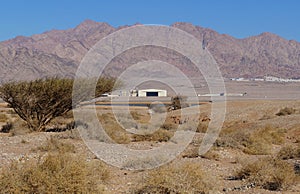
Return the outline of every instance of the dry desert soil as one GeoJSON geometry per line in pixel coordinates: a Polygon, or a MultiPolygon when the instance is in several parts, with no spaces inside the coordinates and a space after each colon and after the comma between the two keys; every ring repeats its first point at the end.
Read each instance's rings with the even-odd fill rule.
{"type": "MultiPolygon", "coordinates": [[[[162,167],[148,170],[132,170],[125,168],[119,168],[102,162],[102,167],[107,169],[107,178],[101,183],[103,187],[103,193],[147,193],[147,189],[139,190],[142,186],[151,187],[148,177],[159,169],[170,166],[170,168],[188,163],[200,167],[205,175],[204,182],[210,182],[209,189],[205,190],[206,193],[262,193],[300,193],[300,169],[300,153],[287,158],[282,157],[279,153],[282,148],[289,147],[300,150],[300,101],[270,100],[244,100],[242,101],[228,101],[226,105],[226,117],[217,140],[207,154],[200,155],[195,151],[200,145],[205,133],[205,129],[211,118],[210,114],[211,104],[201,105],[199,119],[191,115],[187,122],[192,122],[196,119],[200,123],[193,140],[185,150],[169,163],[162,167]],[[275,169],[265,169],[255,172],[261,174],[250,177],[237,177],[237,174],[245,165],[269,157],[290,164],[294,171],[285,172],[295,174],[294,180],[289,180],[290,174],[278,174],[282,185],[274,189],[268,188],[257,179],[262,179],[268,176],[275,176],[275,169]],[[284,108],[292,110],[288,113],[283,112],[284,108]]],[[[99,160],[92,151],[88,148],[76,129],[59,132],[28,132],[25,126],[11,109],[7,108],[5,104],[0,104],[1,121],[0,127],[11,121],[15,125],[9,133],[0,133],[0,164],[1,172],[9,167],[12,162],[23,163],[27,161],[38,160],[51,152],[61,153],[60,146],[72,145],[71,154],[83,160],[90,161],[99,160]],[[59,146],[48,147],[56,143],[59,142],[59,146]]],[[[164,145],[168,139],[163,137],[172,134],[172,130],[183,123],[177,123],[176,119],[181,119],[179,110],[168,112],[164,130],[171,133],[165,133],[158,137],[139,139],[131,134],[120,138],[121,134],[110,133],[117,142],[133,149],[152,149],[164,145]]],[[[116,124],[109,109],[104,107],[97,109],[100,121],[111,130],[116,124]]],[[[147,123],[149,115],[147,110],[142,108],[132,108],[131,112],[136,122],[147,123]]],[[[58,127],[72,121],[72,116],[68,115],[52,122],[50,127],[58,127]]],[[[189,180],[182,177],[169,187],[181,186],[188,188],[189,180]]],[[[167,193],[199,193],[198,191],[186,190],[175,191],[177,190],[163,190],[167,193]]],[[[64,152],[68,152],[67,148],[64,152]]]]}

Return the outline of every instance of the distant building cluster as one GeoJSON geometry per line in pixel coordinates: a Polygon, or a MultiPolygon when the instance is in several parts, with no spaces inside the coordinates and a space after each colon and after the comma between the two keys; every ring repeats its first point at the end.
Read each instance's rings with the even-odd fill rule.
{"type": "MultiPolygon", "coordinates": [[[[122,96],[141,97],[167,97],[167,90],[155,89],[142,89],[138,90],[134,89],[134,90],[127,91],[123,90],[113,92],[117,95],[113,95],[116,96],[122,96]]],[[[110,95],[105,96],[108,97],[112,95],[110,95]]]]}
{"type": "Polygon", "coordinates": [[[243,77],[237,78],[230,78],[231,81],[259,81],[276,82],[300,82],[300,79],[285,78],[281,78],[273,76],[266,76],[263,78],[241,78],[243,77]]]}

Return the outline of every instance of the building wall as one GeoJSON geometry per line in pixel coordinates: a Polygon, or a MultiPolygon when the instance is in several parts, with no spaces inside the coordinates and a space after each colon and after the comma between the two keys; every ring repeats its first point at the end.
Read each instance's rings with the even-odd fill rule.
{"type": "Polygon", "coordinates": [[[147,92],[156,92],[158,93],[158,97],[166,97],[167,95],[167,91],[165,90],[156,90],[153,89],[149,90],[138,90],[138,96],[141,97],[147,97],[147,92]]]}

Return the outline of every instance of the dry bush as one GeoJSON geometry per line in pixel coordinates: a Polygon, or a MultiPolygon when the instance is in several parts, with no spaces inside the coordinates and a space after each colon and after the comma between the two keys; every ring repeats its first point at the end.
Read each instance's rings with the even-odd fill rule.
{"type": "Polygon", "coordinates": [[[130,112],[133,119],[137,121],[141,119],[142,115],[139,113],[135,111],[132,111],[130,112]]]}
{"type": "MultiPolygon", "coordinates": [[[[164,125],[162,126],[170,130],[163,129],[159,129],[156,131],[150,134],[148,133],[147,128],[145,129],[140,129],[141,131],[139,132],[145,131],[145,134],[133,134],[129,133],[123,128],[122,128],[111,113],[107,113],[99,116],[99,119],[103,126],[108,136],[114,141],[121,144],[126,144],[131,142],[132,141],[136,142],[141,141],[156,141],[160,142],[167,141],[173,137],[174,133],[174,131],[170,129],[173,128],[173,125],[164,125]]],[[[124,116],[124,118],[121,117],[122,121],[122,124],[126,126],[130,127],[134,124],[131,121],[124,116]]]]}
{"type": "Polygon", "coordinates": [[[255,185],[268,190],[283,190],[287,189],[295,183],[296,183],[298,178],[294,171],[293,165],[285,161],[268,157],[264,158],[261,158],[254,162],[242,164],[242,168],[235,172],[235,177],[238,179],[246,179],[246,181],[250,183],[254,183],[255,185]]]}
{"type": "Polygon", "coordinates": [[[125,144],[130,143],[131,139],[129,134],[126,130],[122,128],[111,113],[107,113],[105,114],[99,115],[98,117],[107,135],[115,142],[121,144],[125,144]]]}
{"type": "Polygon", "coordinates": [[[192,146],[192,147],[190,146],[183,152],[182,157],[185,158],[196,158],[200,157],[199,152],[199,147],[192,146]]]}
{"type": "Polygon", "coordinates": [[[206,159],[219,161],[220,160],[220,156],[215,150],[211,149],[209,151],[202,155],[201,156],[201,157],[206,159]]]}
{"type": "Polygon", "coordinates": [[[171,131],[162,129],[159,129],[154,132],[150,134],[145,133],[147,134],[143,135],[135,134],[132,135],[132,141],[138,142],[141,141],[149,141],[166,142],[168,141],[173,137],[174,133],[175,132],[171,131]]]}
{"type": "Polygon", "coordinates": [[[293,114],[297,111],[293,108],[287,107],[280,109],[278,113],[275,114],[278,116],[284,116],[293,114]]]}
{"type": "Polygon", "coordinates": [[[242,149],[245,153],[249,154],[258,155],[270,154],[272,149],[272,144],[279,145],[284,143],[285,135],[286,131],[281,129],[271,127],[267,125],[263,128],[251,131],[247,131],[243,129],[240,130],[236,129],[226,129],[222,131],[219,138],[216,142],[217,146],[237,148],[242,149]]]}
{"type": "Polygon", "coordinates": [[[35,149],[44,152],[52,152],[69,153],[74,153],[75,151],[75,146],[73,144],[69,143],[62,142],[62,140],[61,140],[56,137],[52,136],[43,144],[35,149]]]}
{"type": "Polygon", "coordinates": [[[0,122],[4,122],[3,123],[7,122],[8,118],[6,114],[0,114],[0,122]]]}
{"type": "Polygon", "coordinates": [[[68,154],[60,154],[50,154],[37,160],[31,159],[26,160],[21,163],[16,161],[12,163],[9,167],[2,169],[0,173],[0,187],[1,193],[67,193],[104,193],[104,182],[108,175],[108,170],[102,165],[97,166],[93,163],[91,166],[91,162],[87,162],[82,158],[68,154]]]}
{"type": "Polygon", "coordinates": [[[208,122],[199,122],[198,126],[197,127],[196,132],[201,133],[206,133],[208,128],[208,122]]]}
{"type": "Polygon", "coordinates": [[[211,160],[218,160],[216,161],[220,160],[220,156],[213,148],[208,151],[204,154],[203,155],[199,155],[199,147],[192,146],[194,147],[189,147],[183,152],[182,157],[185,158],[197,158],[199,157],[211,160]]]}
{"type": "Polygon", "coordinates": [[[13,124],[11,123],[6,123],[6,124],[2,126],[0,132],[3,133],[9,133],[13,128],[13,124]]]}
{"type": "Polygon", "coordinates": [[[223,130],[222,130],[218,139],[216,140],[215,145],[219,147],[227,147],[243,149],[244,145],[246,144],[249,139],[250,135],[250,132],[244,129],[237,129],[227,128],[223,130]]]}
{"type": "Polygon", "coordinates": [[[172,102],[171,106],[173,110],[175,110],[185,108],[189,106],[187,102],[187,96],[176,95],[178,96],[173,96],[171,99],[171,104],[172,102]]]}
{"type": "Polygon", "coordinates": [[[142,186],[135,189],[133,193],[140,194],[151,194],[180,193],[199,193],[203,194],[207,193],[211,190],[213,185],[211,183],[210,177],[202,170],[202,166],[200,164],[192,162],[186,162],[183,164],[173,164],[161,167],[150,172],[149,173],[145,180],[142,181],[142,186]]]}
{"type": "Polygon", "coordinates": [[[164,122],[166,123],[162,124],[161,128],[167,130],[176,130],[178,126],[179,125],[169,122],[164,122]]]}
{"type": "Polygon", "coordinates": [[[285,160],[289,159],[293,159],[300,158],[300,145],[297,146],[299,147],[294,147],[290,145],[282,147],[278,153],[277,154],[277,158],[285,160]]]}

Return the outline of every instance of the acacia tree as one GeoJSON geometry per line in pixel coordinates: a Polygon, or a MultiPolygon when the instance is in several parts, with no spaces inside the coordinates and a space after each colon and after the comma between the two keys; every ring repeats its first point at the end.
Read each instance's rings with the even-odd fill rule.
{"type": "MultiPolygon", "coordinates": [[[[4,101],[8,103],[9,107],[13,108],[16,113],[25,121],[31,131],[44,131],[47,124],[53,119],[59,116],[63,115],[72,109],[72,107],[81,101],[87,100],[88,96],[86,95],[81,95],[79,99],[78,97],[76,102],[72,102],[72,98],[73,84],[74,80],[70,79],[53,78],[49,78],[45,79],[40,79],[32,81],[14,82],[4,84],[0,88],[0,96],[4,101]]],[[[106,92],[112,91],[116,80],[113,78],[100,78],[97,83],[96,88],[96,97],[106,92]]]]}

